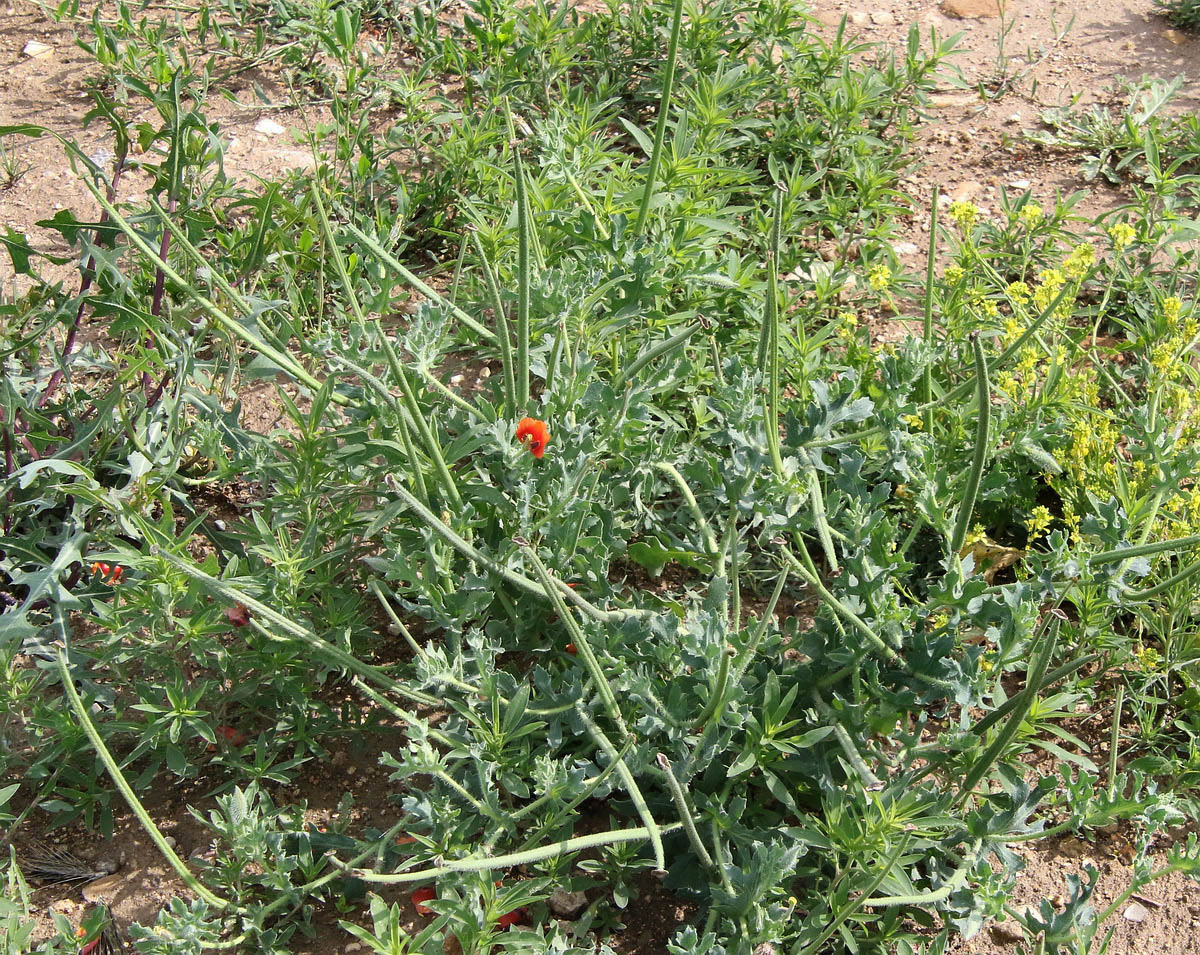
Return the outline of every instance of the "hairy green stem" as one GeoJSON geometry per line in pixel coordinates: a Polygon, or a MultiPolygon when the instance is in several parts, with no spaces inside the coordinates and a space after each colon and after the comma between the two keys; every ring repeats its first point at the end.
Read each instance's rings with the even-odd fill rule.
{"type": "Polygon", "coordinates": [[[618,392],[622,389],[630,386],[636,376],[645,366],[686,343],[701,327],[697,322],[685,327],[677,333],[649,349],[619,371],[613,378],[611,382],[613,389],[618,392]]]}
{"type": "Polygon", "coordinates": [[[1027,673],[1025,686],[1019,695],[1020,702],[1015,705],[1008,720],[992,742],[976,761],[961,783],[957,802],[960,807],[970,798],[976,785],[982,780],[1019,732],[1021,724],[1030,711],[1043,683],[1049,661],[1057,644],[1059,627],[1057,620],[1052,623],[1047,636],[1038,650],[1027,673]]]}
{"type": "Polygon", "coordinates": [[[505,409],[507,416],[514,417],[518,409],[514,378],[516,371],[512,349],[511,336],[506,312],[495,273],[487,256],[478,233],[473,231],[472,237],[488,291],[496,327],[496,336],[499,341],[501,356],[505,409]]]}
{"type": "MultiPolygon", "coordinates": [[[[953,685],[948,681],[912,670],[893,648],[886,643],[868,624],[846,606],[824,586],[809,559],[803,565],[785,546],[781,552],[792,570],[807,584],[814,589],[836,614],[840,616],[865,638],[876,651],[891,663],[899,667],[909,676],[929,685],[948,689],[953,685]]],[[[802,541],[798,541],[802,556],[808,557],[802,541]]]]}
{"type": "Polygon", "coordinates": [[[461,508],[462,500],[456,484],[443,456],[440,444],[433,433],[426,416],[417,401],[415,385],[381,326],[376,322],[376,330],[390,369],[397,378],[401,388],[401,398],[434,465],[435,473],[449,503],[461,508]]]}
{"type": "Polygon", "coordinates": [[[576,712],[592,739],[610,760],[617,762],[617,773],[648,833],[654,854],[657,870],[664,873],[666,869],[665,858],[661,837],[663,829],[659,826],[651,813],[641,790],[624,760],[600,728],[591,718],[584,707],[581,705],[576,708],[576,712]]]}
{"type": "Polygon", "coordinates": [[[806,449],[800,449],[799,456],[805,472],[809,488],[809,499],[814,521],[814,525],[830,571],[835,573],[840,569],[832,538],[831,529],[828,522],[819,475],[806,449]]]}
{"type": "MultiPolygon", "coordinates": [[[[349,653],[317,636],[305,627],[289,619],[262,602],[210,575],[168,551],[155,546],[151,551],[174,567],[232,603],[240,603],[257,616],[269,621],[300,642],[305,643],[327,660],[349,672],[362,677],[390,691],[424,705],[439,706],[444,702],[440,699],[414,690],[380,672],[377,668],[360,660],[349,653]]],[[[285,640],[263,627],[253,616],[249,624],[265,637],[278,641],[285,640]]]]}
{"type": "Polygon", "coordinates": [[[907,849],[910,838],[906,833],[892,852],[880,862],[879,869],[863,891],[855,899],[851,900],[811,942],[802,948],[798,943],[792,950],[791,955],[814,955],[837,930],[844,923],[858,911],[891,873],[899,860],[907,849]]]}
{"type": "Polygon", "coordinates": [[[932,363],[933,345],[933,297],[937,240],[939,185],[934,184],[930,210],[930,225],[923,313],[923,338],[926,349],[926,364],[922,377],[922,401],[925,405],[924,422],[926,434],[932,435],[934,420],[932,363]]]}
{"type": "Polygon", "coordinates": [[[517,411],[524,413],[528,411],[530,392],[529,373],[531,275],[530,254],[530,236],[531,226],[527,201],[525,175],[519,144],[514,142],[512,146],[516,195],[518,238],[518,276],[516,396],[517,411]]]}
{"type": "Polygon", "coordinates": [[[686,506],[693,519],[697,524],[703,538],[709,556],[717,556],[721,552],[705,516],[688,484],[676,467],[668,462],[659,462],[655,466],[672,479],[680,491],[686,506]]]}
{"type": "Polygon", "coordinates": [[[61,681],[69,703],[80,725],[123,798],[153,843],[187,887],[206,903],[219,911],[223,911],[235,908],[232,904],[216,895],[199,881],[167,841],[135,794],[93,723],[74,685],[74,679],[70,671],[65,650],[60,648],[55,656],[61,681]]]}
{"type": "Polygon", "coordinates": [[[653,839],[656,835],[672,832],[682,827],[680,823],[654,829],[644,826],[603,832],[567,839],[554,844],[520,852],[496,856],[471,857],[447,862],[440,866],[410,872],[387,874],[354,868],[330,855],[327,859],[339,870],[367,882],[385,884],[399,884],[426,881],[451,873],[488,871],[532,864],[563,855],[616,844],[653,839]]]}
{"type": "MultiPolygon", "coordinates": [[[[540,584],[521,574],[508,569],[493,559],[485,556],[442,521],[428,508],[417,499],[392,475],[387,475],[387,484],[401,499],[405,506],[411,510],[435,533],[466,557],[484,567],[514,586],[533,594],[544,596],[545,590],[540,584]]],[[[555,585],[560,594],[597,622],[603,624],[619,624],[628,619],[646,619],[652,616],[652,612],[643,610],[627,610],[607,611],[596,607],[556,578],[555,585]]]]}
{"type": "Polygon", "coordinates": [[[700,862],[706,869],[713,870],[715,865],[696,828],[686,796],[681,784],[675,776],[670,761],[664,753],[658,753],[656,758],[659,766],[663,771],[667,780],[668,786],[685,832],[700,862]]]}
{"type": "Polygon", "coordinates": [[[1125,690],[1125,683],[1118,683],[1116,698],[1114,703],[1113,718],[1108,765],[1108,774],[1107,793],[1111,800],[1116,794],[1118,758],[1118,753],[1120,741],[1120,728],[1125,690]]]}
{"type": "Polygon", "coordinates": [[[812,689],[812,697],[821,716],[832,728],[835,737],[847,759],[865,787],[872,791],[882,789],[885,785],[871,770],[832,708],[825,701],[816,689],[812,689]]]}
{"type": "Polygon", "coordinates": [[[898,906],[925,906],[949,897],[955,890],[965,883],[979,858],[982,841],[977,839],[971,851],[967,855],[959,869],[936,890],[926,893],[869,898],[862,903],[864,907],[874,908],[898,906]]]}
{"type": "Polygon", "coordinates": [[[973,332],[971,338],[975,363],[978,404],[974,453],[951,541],[951,557],[957,557],[963,550],[974,509],[988,450],[990,419],[990,387],[987,362],[979,332],[973,332]]]}
{"type": "Polygon", "coordinates": [[[408,270],[376,240],[349,222],[343,225],[356,239],[406,282],[427,298],[449,311],[455,318],[491,344],[496,343],[496,335],[489,329],[462,309],[450,302],[408,270]]]}
{"type": "Polygon", "coordinates": [[[1118,548],[1093,555],[1087,558],[1087,564],[1089,568],[1109,563],[1119,562],[1143,556],[1148,556],[1164,552],[1181,550],[1200,544],[1200,535],[1192,535],[1187,537],[1170,540],[1118,548]]]}
{"type": "Polygon", "coordinates": [[[640,236],[644,231],[657,182],[658,171],[664,146],[666,130],[671,106],[683,12],[683,0],[674,0],[670,35],[666,56],[654,141],[637,217],[633,229],[633,236],[640,236]]]}
{"type": "Polygon", "coordinates": [[[622,738],[627,738],[629,734],[620,709],[604,671],[594,653],[584,631],[564,602],[562,596],[549,572],[532,546],[525,542],[524,550],[541,582],[545,595],[566,627],[590,675],[607,713],[620,729],[622,738]]]}

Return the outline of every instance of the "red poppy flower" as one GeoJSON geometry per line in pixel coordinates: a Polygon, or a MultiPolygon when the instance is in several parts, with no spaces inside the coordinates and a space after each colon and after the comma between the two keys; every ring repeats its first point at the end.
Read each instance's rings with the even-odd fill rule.
{"type": "Polygon", "coordinates": [[[515,924],[524,924],[526,920],[526,910],[523,908],[519,908],[501,916],[497,919],[497,926],[508,929],[515,924]]]}
{"type": "Polygon", "coordinates": [[[424,886],[411,893],[410,899],[414,906],[417,913],[422,916],[429,916],[434,914],[433,910],[422,903],[435,899],[437,895],[435,888],[431,886],[424,886]]]}
{"type": "Polygon", "coordinates": [[[245,606],[239,602],[230,607],[224,608],[223,614],[228,622],[233,626],[237,628],[244,627],[249,624],[251,616],[250,610],[245,606]]]}
{"type": "Polygon", "coordinates": [[[516,431],[516,439],[526,447],[537,458],[541,459],[550,440],[550,433],[545,422],[535,418],[525,417],[518,424],[516,431]]]}
{"type": "Polygon", "coordinates": [[[571,655],[577,655],[577,647],[575,643],[571,642],[566,645],[566,652],[571,655]]]}
{"type": "Polygon", "coordinates": [[[110,573],[110,567],[107,563],[101,562],[94,562],[91,566],[91,574],[99,574],[102,578],[107,577],[110,573]]]}
{"type": "Polygon", "coordinates": [[[109,580],[110,585],[115,585],[120,582],[123,574],[123,567],[120,565],[115,565],[112,570],[109,580]]]}
{"type": "MultiPolygon", "coordinates": [[[[242,746],[246,741],[246,736],[234,727],[227,725],[221,725],[216,728],[215,733],[217,740],[231,746],[238,747],[242,746]]],[[[208,753],[215,752],[217,748],[216,743],[210,743],[207,748],[208,753]]]]}
{"type": "Polygon", "coordinates": [[[215,732],[218,737],[235,746],[242,746],[246,741],[246,736],[231,725],[220,725],[215,732]]]}

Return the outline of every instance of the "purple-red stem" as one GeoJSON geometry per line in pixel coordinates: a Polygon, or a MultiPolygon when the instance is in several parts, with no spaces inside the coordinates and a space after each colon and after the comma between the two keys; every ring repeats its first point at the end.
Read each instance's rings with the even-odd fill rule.
{"type": "MultiPolygon", "coordinates": [[[[60,363],[64,362],[73,350],[75,340],[86,306],[85,296],[91,285],[95,274],[95,256],[90,255],[84,265],[79,292],[81,298],[74,321],[67,335],[63,348],[60,363]]],[[[64,378],[64,372],[61,367],[54,371],[44,391],[35,404],[35,408],[41,409],[64,378]]],[[[109,203],[113,202],[124,167],[126,155],[123,153],[116,159],[112,181],[106,191],[109,203]]],[[[101,215],[98,225],[102,226],[108,223],[108,214],[105,210],[101,215]]],[[[99,229],[97,229],[97,239],[99,239],[99,229]]]]}
{"type": "MultiPolygon", "coordinates": [[[[165,273],[161,266],[156,269],[156,274],[151,307],[151,314],[157,318],[161,315],[165,283],[165,273]]],[[[148,407],[153,407],[160,398],[170,376],[171,372],[167,371],[148,400],[148,407]]],[[[162,262],[166,262],[170,243],[170,230],[164,227],[163,235],[160,243],[159,258],[162,262]]],[[[151,378],[149,371],[143,371],[142,382],[143,391],[150,386],[151,378]]],[[[168,200],[167,210],[168,214],[173,214],[176,207],[176,200],[171,196],[168,200]]],[[[153,343],[153,338],[148,336],[147,347],[151,347],[153,343]]]]}
{"type": "MultiPolygon", "coordinates": [[[[11,477],[14,469],[14,461],[12,447],[12,437],[9,429],[4,423],[3,409],[0,407],[0,426],[3,432],[5,478],[11,477]]],[[[14,501],[14,494],[11,489],[7,492],[4,513],[3,524],[5,536],[11,534],[11,508],[14,501]]]]}

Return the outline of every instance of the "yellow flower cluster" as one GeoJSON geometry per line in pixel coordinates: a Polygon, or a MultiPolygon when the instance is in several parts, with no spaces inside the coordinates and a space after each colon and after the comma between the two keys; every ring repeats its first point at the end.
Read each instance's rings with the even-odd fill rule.
{"type": "Polygon", "coordinates": [[[1007,286],[1006,293],[1009,299],[1016,305],[1021,306],[1027,304],[1031,299],[1031,292],[1029,287],[1024,281],[1014,281],[1007,286]]]}
{"type": "Polygon", "coordinates": [[[949,207],[948,212],[950,217],[961,230],[968,230],[978,221],[981,210],[972,203],[963,201],[955,201],[949,207]]]}
{"type": "Polygon", "coordinates": [[[1183,314],[1184,304],[1178,296],[1170,296],[1163,301],[1162,306],[1163,317],[1168,329],[1178,333],[1188,346],[1200,331],[1200,323],[1193,312],[1185,318],[1183,314]]]}
{"type": "Polygon", "coordinates": [[[1095,251],[1092,245],[1087,243],[1082,243],[1074,248],[1063,262],[1063,269],[1068,277],[1075,279],[1082,278],[1091,268],[1095,263],[1095,251]]]}
{"type": "Polygon", "coordinates": [[[884,265],[878,265],[873,267],[868,271],[867,280],[871,288],[877,292],[884,292],[890,287],[891,281],[891,273],[889,268],[884,265]]]}
{"type": "Polygon", "coordinates": [[[1145,672],[1152,672],[1158,670],[1161,664],[1161,655],[1156,649],[1139,645],[1132,653],[1133,659],[1136,667],[1145,672]]]}
{"type": "Polygon", "coordinates": [[[965,270],[962,266],[956,265],[951,265],[946,267],[944,274],[944,281],[948,284],[954,285],[960,283],[966,275],[965,270]]]}
{"type": "Polygon", "coordinates": [[[1001,338],[1001,345],[1006,348],[1013,344],[1021,335],[1024,331],[1023,323],[1018,320],[1015,316],[1010,316],[1004,320],[1003,329],[1003,334],[1001,338]]]}
{"type": "MultiPolygon", "coordinates": [[[[1045,269],[1038,274],[1038,285],[1032,294],[1032,302],[1035,308],[1040,312],[1046,309],[1060,293],[1067,281],[1067,276],[1060,269],[1045,269]]],[[[1062,320],[1068,320],[1074,308],[1074,302],[1071,296],[1066,296],[1056,311],[1056,317],[1062,320]]]]}
{"type": "Polygon", "coordinates": [[[1111,420],[1097,412],[1077,420],[1069,433],[1071,442],[1066,452],[1064,466],[1075,484],[1095,494],[1102,499],[1107,499],[1112,493],[1117,471],[1115,456],[1121,435],[1111,420]]]}
{"type": "Polygon", "coordinates": [[[1137,236],[1136,230],[1126,222],[1122,222],[1114,225],[1107,230],[1114,250],[1120,252],[1135,240],[1137,236]]]}
{"type": "Polygon", "coordinates": [[[854,338],[859,321],[858,317],[854,312],[846,311],[841,313],[837,316],[838,326],[836,333],[838,338],[844,342],[848,342],[854,338]]]}
{"type": "Polygon", "coordinates": [[[1033,509],[1030,518],[1025,521],[1025,525],[1028,531],[1031,542],[1044,534],[1053,521],[1053,517],[1047,507],[1038,505],[1033,509]]]}
{"type": "Polygon", "coordinates": [[[1018,214],[1018,219],[1025,228],[1030,229],[1042,220],[1044,216],[1044,212],[1041,206],[1035,203],[1029,202],[1024,205],[1020,210],[1018,214]]]}

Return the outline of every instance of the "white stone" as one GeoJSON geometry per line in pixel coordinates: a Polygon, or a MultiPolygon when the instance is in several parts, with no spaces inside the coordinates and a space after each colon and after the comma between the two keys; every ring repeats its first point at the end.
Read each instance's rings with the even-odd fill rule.
{"type": "Polygon", "coordinates": [[[286,131],[284,127],[273,120],[265,117],[256,122],[254,127],[254,131],[266,135],[280,135],[286,131]]]}
{"type": "Polygon", "coordinates": [[[1149,915],[1149,911],[1140,903],[1134,902],[1126,908],[1122,914],[1125,920],[1141,924],[1149,915]]]}
{"type": "Polygon", "coordinates": [[[53,52],[53,47],[47,44],[31,40],[24,46],[22,53],[31,58],[41,58],[47,56],[53,52]]]}

